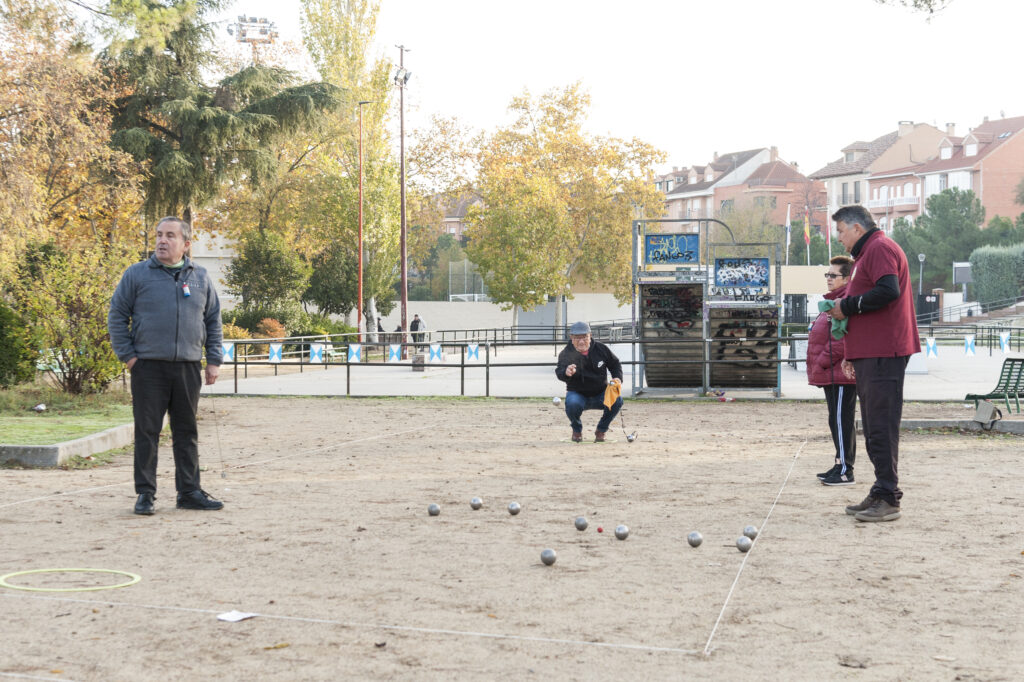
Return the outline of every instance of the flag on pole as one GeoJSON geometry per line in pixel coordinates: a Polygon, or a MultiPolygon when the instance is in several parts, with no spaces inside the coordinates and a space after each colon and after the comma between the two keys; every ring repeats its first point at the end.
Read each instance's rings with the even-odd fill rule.
{"type": "Polygon", "coordinates": [[[786,265],[788,265],[789,253],[791,241],[791,219],[790,214],[791,204],[787,203],[787,215],[785,225],[785,230],[786,240],[785,244],[786,248],[786,265]]]}
{"type": "Polygon", "coordinates": [[[1002,331],[999,335],[999,340],[1001,351],[1005,354],[1010,352],[1010,331],[1002,331]]]}
{"type": "Polygon", "coordinates": [[[965,335],[965,356],[970,357],[974,357],[976,353],[975,340],[975,335],[965,335]]]}
{"type": "Polygon", "coordinates": [[[807,265],[810,266],[810,239],[809,216],[809,211],[807,206],[805,204],[804,231],[804,236],[806,247],[806,257],[807,265]]]}

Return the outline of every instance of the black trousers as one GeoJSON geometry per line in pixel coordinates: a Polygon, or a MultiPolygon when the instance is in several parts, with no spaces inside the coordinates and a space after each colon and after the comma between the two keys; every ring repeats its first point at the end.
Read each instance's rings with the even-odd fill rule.
{"type": "Polygon", "coordinates": [[[860,400],[864,437],[868,455],[874,467],[875,481],[869,494],[874,497],[882,499],[898,507],[903,494],[898,485],[898,465],[899,431],[902,415],[904,376],[909,357],[868,358],[853,360],[856,377],[857,394],[860,400]]]}
{"type": "Polygon", "coordinates": [[[835,449],[835,462],[842,467],[840,473],[844,474],[853,469],[856,456],[855,414],[857,395],[856,388],[852,385],[834,384],[823,386],[829,413],[829,425],[835,449]]]}
{"type": "Polygon", "coordinates": [[[196,414],[202,382],[200,362],[174,362],[139,359],[131,369],[131,381],[135,434],[134,461],[134,479],[136,493],[155,493],[157,488],[156,475],[159,437],[165,414],[169,414],[172,435],[176,490],[181,493],[200,489],[200,476],[198,460],[198,434],[196,414]]]}

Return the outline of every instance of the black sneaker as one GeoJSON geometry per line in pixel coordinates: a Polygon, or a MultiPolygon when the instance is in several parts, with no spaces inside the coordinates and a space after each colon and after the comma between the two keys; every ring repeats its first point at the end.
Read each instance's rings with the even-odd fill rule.
{"type": "Polygon", "coordinates": [[[833,467],[826,471],[821,473],[816,474],[817,480],[822,480],[830,476],[837,471],[841,467],[837,462],[833,467]]]}
{"type": "Polygon", "coordinates": [[[834,486],[851,485],[855,483],[852,469],[847,469],[846,473],[840,473],[842,467],[838,467],[825,478],[821,479],[822,484],[829,486],[834,486]]]}
{"type": "Polygon", "coordinates": [[[184,493],[179,493],[177,497],[177,508],[182,509],[205,510],[219,510],[223,508],[223,503],[211,497],[204,491],[200,489],[184,493]]]}
{"type": "Polygon", "coordinates": [[[154,501],[155,497],[153,493],[145,492],[140,494],[139,493],[134,509],[134,513],[140,515],[154,515],[154,501]]]}

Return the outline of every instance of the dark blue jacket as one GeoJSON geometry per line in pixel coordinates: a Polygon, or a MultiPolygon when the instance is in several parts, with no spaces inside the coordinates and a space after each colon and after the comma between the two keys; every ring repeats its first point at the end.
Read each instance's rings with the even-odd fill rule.
{"type": "Polygon", "coordinates": [[[132,358],[171,361],[201,361],[205,347],[207,364],[221,366],[223,357],[221,313],[219,300],[211,279],[206,270],[186,257],[184,266],[176,273],[163,265],[154,255],[147,260],[130,266],[125,272],[113,295],[108,320],[108,329],[113,349],[120,360],[125,363],[132,358]]]}

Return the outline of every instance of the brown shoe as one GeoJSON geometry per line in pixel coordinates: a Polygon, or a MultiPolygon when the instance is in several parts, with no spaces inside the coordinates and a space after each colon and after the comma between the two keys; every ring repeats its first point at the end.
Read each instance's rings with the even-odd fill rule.
{"type": "Polygon", "coordinates": [[[856,514],[854,518],[859,521],[870,522],[892,521],[900,518],[901,514],[899,506],[894,506],[881,499],[875,499],[869,508],[856,514]]]}
{"type": "Polygon", "coordinates": [[[850,505],[845,508],[846,514],[853,516],[870,508],[870,506],[877,500],[869,494],[862,502],[856,505],[850,505]]]}
{"type": "Polygon", "coordinates": [[[571,438],[572,442],[582,442],[582,432],[578,431],[573,431],[572,436],[571,438]]]}
{"type": "Polygon", "coordinates": [[[605,442],[605,438],[606,432],[600,431],[595,430],[595,442],[600,443],[605,442]]]}

